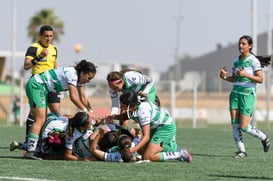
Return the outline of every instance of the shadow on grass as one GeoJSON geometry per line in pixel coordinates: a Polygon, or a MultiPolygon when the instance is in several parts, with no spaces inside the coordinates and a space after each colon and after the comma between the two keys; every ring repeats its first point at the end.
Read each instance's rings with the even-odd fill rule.
{"type": "Polygon", "coordinates": [[[0,147],[0,149],[9,149],[9,147],[0,147]]]}
{"type": "Polygon", "coordinates": [[[267,177],[251,176],[245,176],[229,175],[207,175],[211,177],[225,178],[229,178],[240,179],[244,179],[249,180],[247,179],[258,180],[273,180],[273,177],[267,177]]]}
{"type": "Polygon", "coordinates": [[[23,156],[1,156],[0,154],[0,158],[4,158],[17,159],[24,159],[23,156]]]}
{"type": "Polygon", "coordinates": [[[216,154],[213,155],[209,154],[211,155],[207,154],[197,154],[191,153],[192,156],[198,156],[211,157],[224,157],[229,158],[233,156],[227,155],[229,156],[225,155],[214,155],[216,154]]]}

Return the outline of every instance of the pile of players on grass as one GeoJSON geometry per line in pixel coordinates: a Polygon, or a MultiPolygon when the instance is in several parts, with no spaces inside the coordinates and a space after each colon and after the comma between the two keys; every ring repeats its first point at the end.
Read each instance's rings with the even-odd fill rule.
{"type": "MultiPolygon", "coordinates": [[[[59,159],[70,160],[93,161],[125,162],[144,161],[148,162],[153,161],[179,160],[190,163],[193,159],[186,149],[177,150],[177,147],[175,138],[176,128],[173,120],[166,109],[162,109],[158,104],[141,100],[137,93],[130,91],[126,91],[121,94],[119,99],[120,103],[121,113],[102,117],[91,117],[84,111],[77,112],[75,115],[67,115],[59,116],[54,113],[48,113],[46,121],[41,130],[37,148],[34,155],[40,160],[45,159],[59,159]]],[[[27,150],[27,142],[19,142],[13,141],[10,145],[10,152],[16,149],[27,150]]]]}

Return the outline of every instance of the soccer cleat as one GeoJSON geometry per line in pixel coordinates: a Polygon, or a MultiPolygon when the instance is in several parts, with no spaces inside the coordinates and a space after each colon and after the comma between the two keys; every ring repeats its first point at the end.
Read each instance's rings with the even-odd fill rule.
{"type": "Polygon", "coordinates": [[[24,158],[26,159],[39,160],[44,160],[42,158],[35,156],[35,152],[27,152],[24,154],[24,158]]]}
{"type": "Polygon", "coordinates": [[[266,139],[261,141],[263,146],[264,152],[268,152],[268,151],[270,147],[270,141],[269,137],[266,137],[266,139]]]}
{"type": "Polygon", "coordinates": [[[236,152],[235,153],[234,159],[235,158],[242,158],[247,157],[247,153],[246,152],[238,151],[236,152]]]}
{"type": "Polygon", "coordinates": [[[192,162],[192,155],[191,157],[190,153],[187,153],[189,152],[185,149],[182,149],[180,150],[181,156],[180,160],[183,161],[190,163],[192,162]]]}
{"type": "Polygon", "coordinates": [[[14,150],[19,148],[19,143],[15,141],[13,141],[10,145],[10,151],[14,151],[14,150]]]}

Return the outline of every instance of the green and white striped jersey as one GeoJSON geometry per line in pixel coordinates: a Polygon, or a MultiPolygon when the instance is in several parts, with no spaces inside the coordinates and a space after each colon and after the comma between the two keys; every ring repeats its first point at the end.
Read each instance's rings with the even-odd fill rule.
{"type": "Polygon", "coordinates": [[[247,95],[251,93],[256,91],[256,83],[245,77],[241,77],[237,76],[237,71],[241,69],[244,69],[245,72],[251,75],[254,75],[256,71],[262,70],[260,62],[254,55],[251,54],[243,60],[242,61],[239,57],[234,60],[233,63],[232,73],[235,77],[235,80],[234,85],[232,91],[233,92],[241,94],[247,95]]]}
{"type": "Polygon", "coordinates": [[[67,91],[68,89],[68,84],[71,84],[75,86],[80,86],[78,83],[78,76],[76,71],[74,67],[59,67],[54,69],[48,70],[40,74],[33,75],[36,81],[36,82],[40,83],[45,84],[46,87],[48,91],[53,92],[58,92],[67,91]]]}
{"type": "Polygon", "coordinates": [[[144,126],[145,125],[150,124],[151,129],[155,129],[162,125],[169,125],[174,121],[167,110],[156,105],[150,102],[141,102],[138,106],[136,111],[131,112],[131,115],[129,115],[130,119],[131,119],[139,123],[140,126],[144,126]]]}

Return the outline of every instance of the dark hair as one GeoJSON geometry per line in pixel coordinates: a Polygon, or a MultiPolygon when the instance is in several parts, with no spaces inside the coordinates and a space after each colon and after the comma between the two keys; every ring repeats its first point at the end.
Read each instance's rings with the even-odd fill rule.
{"type": "Polygon", "coordinates": [[[98,72],[96,70],[97,67],[91,62],[89,62],[84,59],[85,60],[82,60],[78,63],[76,64],[75,68],[77,72],[78,76],[81,72],[86,73],[91,73],[89,72],[94,73],[98,72]]]}
{"type": "Polygon", "coordinates": [[[107,77],[107,81],[113,81],[121,79],[123,75],[119,72],[118,71],[114,71],[109,73],[108,73],[107,77]]]}
{"type": "Polygon", "coordinates": [[[43,25],[40,29],[40,33],[39,31],[40,35],[43,35],[45,31],[53,31],[53,28],[51,26],[47,25],[43,25]]]}
{"type": "Polygon", "coordinates": [[[124,104],[128,106],[129,105],[131,106],[135,106],[139,104],[141,102],[139,102],[137,93],[136,93],[132,91],[124,91],[120,96],[120,101],[124,104]]]}
{"type": "Polygon", "coordinates": [[[132,139],[127,135],[123,134],[121,134],[118,139],[118,147],[120,151],[122,159],[125,162],[131,162],[133,157],[132,153],[130,152],[130,148],[132,143],[132,139]]]}
{"type": "MultiPolygon", "coordinates": [[[[250,53],[254,55],[260,62],[261,63],[261,67],[264,68],[266,66],[270,65],[271,60],[271,56],[256,56],[252,51],[252,47],[250,50],[250,53]]],[[[239,41],[242,39],[246,39],[248,43],[248,44],[253,45],[253,40],[251,36],[247,35],[242,35],[244,36],[240,37],[239,41]]]]}
{"type": "Polygon", "coordinates": [[[121,79],[125,73],[131,71],[135,71],[141,73],[143,73],[139,71],[134,69],[127,68],[125,69],[124,69],[120,71],[116,71],[110,72],[107,76],[107,81],[113,81],[121,79]]]}
{"type": "Polygon", "coordinates": [[[77,128],[82,127],[80,126],[85,126],[87,124],[89,117],[87,113],[85,112],[79,112],[75,114],[74,117],[73,117],[69,119],[69,123],[67,131],[68,136],[72,137],[74,129],[77,128]]]}
{"type": "Polygon", "coordinates": [[[118,136],[118,135],[117,131],[111,130],[113,131],[108,131],[108,132],[104,134],[100,141],[98,142],[98,146],[99,145],[101,150],[105,152],[106,152],[111,148],[114,146],[117,146],[118,136]]]}

